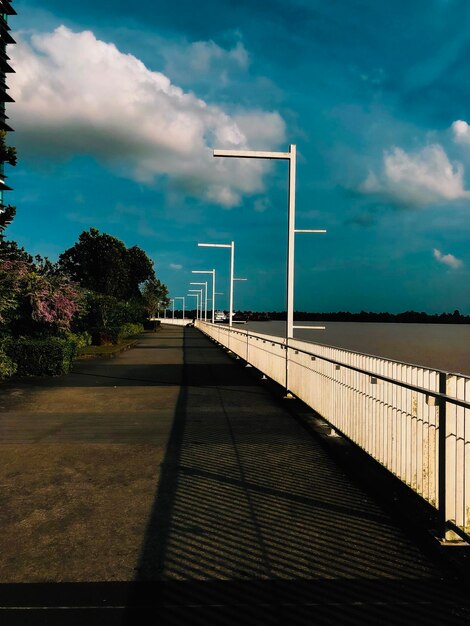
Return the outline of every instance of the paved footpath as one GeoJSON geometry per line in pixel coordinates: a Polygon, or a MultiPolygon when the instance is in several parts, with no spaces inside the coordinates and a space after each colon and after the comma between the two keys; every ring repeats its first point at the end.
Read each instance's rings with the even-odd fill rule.
{"type": "Polygon", "coordinates": [[[470,624],[470,598],[448,572],[426,555],[359,485],[350,479],[317,441],[250,372],[196,330],[166,326],[159,333],[143,335],[137,347],[109,361],[78,362],[69,377],[3,384],[0,388],[0,498],[0,620],[2,624],[40,625],[223,624],[336,624],[470,624]],[[145,621],[137,615],[147,610],[145,621]]]}

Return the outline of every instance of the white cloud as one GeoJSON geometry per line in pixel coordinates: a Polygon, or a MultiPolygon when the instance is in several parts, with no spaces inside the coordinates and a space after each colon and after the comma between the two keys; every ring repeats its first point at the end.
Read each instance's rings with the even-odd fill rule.
{"type": "Polygon", "coordinates": [[[199,41],[191,43],[170,44],[165,41],[162,53],[165,60],[165,72],[174,80],[181,81],[186,84],[210,83],[212,89],[226,86],[232,76],[244,71],[248,68],[250,61],[248,52],[241,41],[237,42],[235,46],[230,49],[225,49],[211,41],[199,41]]]}
{"type": "Polygon", "coordinates": [[[453,122],[451,127],[453,134],[454,141],[457,143],[470,143],[470,128],[469,124],[465,121],[461,120],[457,120],[453,122]]]}
{"type": "Polygon", "coordinates": [[[170,263],[169,267],[172,269],[176,270],[180,270],[184,267],[180,264],[170,263]]]}
{"type": "Polygon", "coordinates": [[[242,69],[246,69],[249,64],[249,55],[242,42],[238,42],[233,49],[226,50],[216,44],[212,41],[200,41],[191,44],[184,54],[187,63],[193,70],[204,73],[209,71],[213,63],[219,61],[233,63],[242,69]]]}
{"type": "MultiPolygon", "coordinates": [[[[265,129],[261,134],[267,149],[272,149],[285,140],[284,122],[278,113],[258,111],[246,111],[234,117],[174,85],[164,74],[150,70],[134,56],[122,53],[112,44],[98,40],[90,30],[76,33],[61,25],[51,33],[33,35],[29,40],[17,36],[18,43],[12,51],[12,62],[17,72],[10,80],[12,94],[17,102],[11,111],[12,123],[17,129],[17,144],[24,154],[69,156],[79,152],[91,155],[137,181],[150,184],[159,176],[167,176],[173,186],[190,194],[230,207],[240,203],[242,195],[263,192],[263,177],[270,165],[261,161],[213,159],[211,147],[248,148],[260,137],[260,131],[255,132],[257,124],[265,129]]],[[[244,53],[239,45],[229,52],[238,63],[244,63],[244,53]]],[[[202,51],[198,63],[204,64],[202,51]]]]}
{"type": "Polygon", "coordinates": [[[444,255],[441,251],[435,248],[433,251],[434,258],[439,262],[452,268],[452,269],[456,269],[462,266],[463,264],[462,260],[458,259],[452,254],[448,254],[444,255]]]}
{"type": "Polygon", "coordinates": [[[470,192],[464,189],[464,168],[460,162],[451,163],[441,145],[437,144],[425,146],[422,150],[409,153],[398,147],[384,153],[383,170],[379,175],[371,171],[360,187],[361,191],[365,193],[383,193],[403,203],[418,206],[422,206],[445,200],[450,201],[465,198],[470,198],[470,192]]]}

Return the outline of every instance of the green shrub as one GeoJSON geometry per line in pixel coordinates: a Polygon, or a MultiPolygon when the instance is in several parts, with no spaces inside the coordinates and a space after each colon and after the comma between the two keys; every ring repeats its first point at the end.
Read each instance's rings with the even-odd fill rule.
{"type": "Polygon", "coordinates": [[[87,331],[82,331],[84,332],[79,332],[75,333],[69,332],[66,334],[66,338],[75,342],[77,348],[83,348],[88,346],[92,344],[92,337],[91,333],[87,331]]]}
{"type": "Polygon", "coordinates": [[[5,340],[0,340],[0,380],[5,379],[11,377],[15,373],[17,369],[17,365],[11,358],[7,353],[8,347],[8,342],[5,340]]]}
{"type": "Polygon", "coordinates": [[[143,324],[139,323],[126,323],[121,325],[119,329],[119,339],[122,339],[135,336],[142,333],[144,330],[143,324]]]}
{"type": "Polygon", "coordinates": [[[27,338],[21,338],[11,341],[8,347],[8,355],[17,365],[17,373],[20,375],[35,375],[39,376],[50,375],[58,375],[68,373],[71,369],[76,350],[76,341],[69,339],[64,339],[56,337],[40,338],[41,339],[27,338]]]}
{"type": "Polygon", "coordinates": [[[119,326],[110,326],[107,328],[94,328],[90,330],[92,342],[92,345],[109,345],[116,344],[125,339],[134,336],[143,332],[144,328],[142,324],[136,323],[127,323],[119,326]]]}

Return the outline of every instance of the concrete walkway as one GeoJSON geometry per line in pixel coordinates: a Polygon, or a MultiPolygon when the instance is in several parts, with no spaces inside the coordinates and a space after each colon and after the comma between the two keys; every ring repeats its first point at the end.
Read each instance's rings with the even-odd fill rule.
{"type": "Polygon", "coordinates": [[[69,377],[2,386],[0,429],[2,457],[7,461],[1,477],[3,505],[0,521],[0,607],[0,622],[7,624],[135,624],[138,611],[152,610],[158,624],[470,624],[470,603],[457,582],[415,544],[363,489],[346,476],[318,442],[255,377],[196,330],[165,326],[158,334],[144,335],[136,348],[111,361],[80,362],[69,377]]]}

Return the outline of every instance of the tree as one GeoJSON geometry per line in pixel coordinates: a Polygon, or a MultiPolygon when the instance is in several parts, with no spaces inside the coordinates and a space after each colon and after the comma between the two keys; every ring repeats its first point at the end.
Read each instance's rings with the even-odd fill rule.
{"type": "MultiPolygon", "coordinates": [[[[0,129],[0,163],[7,163],[14,167],[17,163],[17,159],[16,148],[7,146],[5,142],[6,135],[6,131],[0,129]]],[[[14,218],[16,213],[16,207],[11,205],[0,206],[0,243],[2,243],[4,238],[4,229],[10,224],[14,218]]]]}
{"type": "Polygon", "coordinates": [[[0,260],[0,329],[4,332],[8,330],[12,319],[19,306],[22,292],[25,292],[25,288],[30,268],[27,263],[19,261],[0,260]]]}
{"type": "Polygon", "coordinates": [[[155,279],[155,275],[153,267],[153,263],[142,249],[137,246],[133,246],[127,250],[127,261],[129,276],[129,289],[130,297],[140,298],[141,294],[139,286],[147,280],[155,279]]]}
{"type": "Polygon", "coordinates": [[[21,249],[15,241],[2,239],[1,234],[0,235],[0,260],[22,261],[28,264],[33,264],[33,258],[22,246],[21,249]]]}
{"type": "Polygon", "coordinates": [[[0,237],[3,238],[3,233],[6,228],[13,220],[15,216],[16,212],[16,206],[9,205],[5,207],[0,212],[0,237]]]}
{"type": "Polygon", "coordinates": [[[155,277],[153,263],[146,253],[137,246],[128,249],[122,241],[106,233],[101,233],[95,227],[89,230],[82,232],[76,244],[60,255],[59,260],[59,267],[75,281],[85,288],[101,294],[123,300],[127,300],[133,297],[140,297],[139,285],[146,280],[155,277]]]}
{"type": "Polygon", "coordinates": [[[166,286],[159,279],[153,278],[145,282],[142,288],[142,296],[145,309],[150,319],[155,317],[159,308],[164,308],[169,305],[168,290],[166,286]]]}
{"type": "Polygon", "coordinates": [[[16,148],[6,145],[6,131],[0,129],[0,162],[7,163],[12,166],[16,166],[17,162],[17,152],[16,148]]]}

